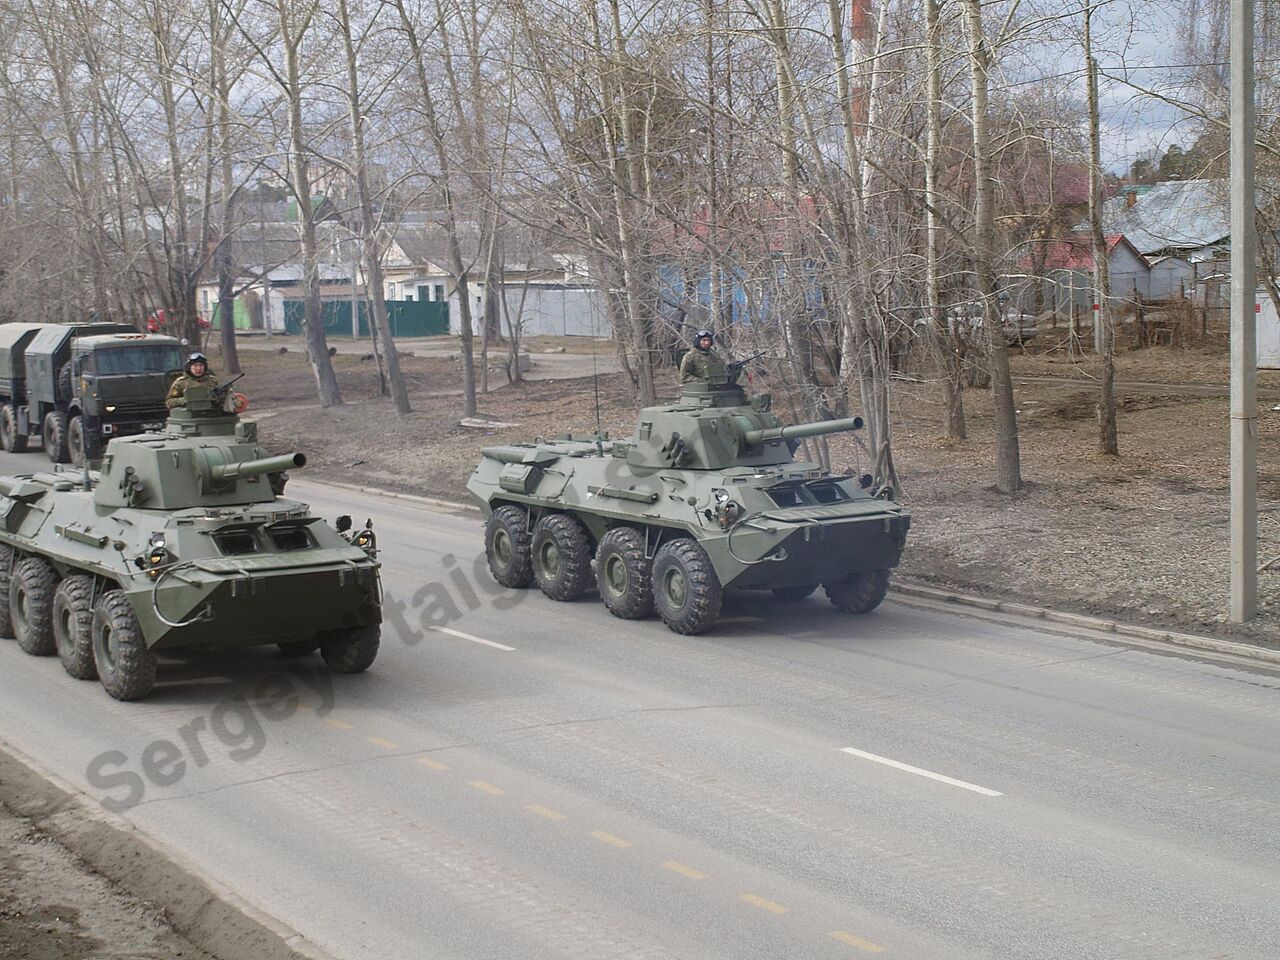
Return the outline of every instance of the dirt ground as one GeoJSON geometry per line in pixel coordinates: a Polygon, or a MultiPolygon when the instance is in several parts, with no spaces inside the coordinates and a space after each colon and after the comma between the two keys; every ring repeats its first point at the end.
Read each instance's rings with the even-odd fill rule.
{"type": "MultiPolygon", "coordinates": [[[[1044,344],[1013,354],[1014,375],[1062,377],[1059,383],[1022,383],[1016,388],[1025,492],[1009,498],[992,492],[994,452],[990,393],[979,388],[965,391],[969,439],[959,443],[944,440],[938,390],[931,383],[904,381],[895,385],[895,452],[902,501],[914,515],[901,573],[918,581],[1003,598],[1256,642],[1280,644],[1280,563],[1260,575],[1260,619],[1243,626],[1228,624],[1228,406],[1226,397],[1180,396],[1174,388],[1123,390],[1119,421],[1121,457],[1096,454],[1096,360],[1044,344]]],[[[308,474],[465,501],[465,482],[484,445],[596,428],[595,388],[590,378],[504,387],[480,398],[480,413],[515,426],[480,429],[458,426],[462,406],[460,363],[442,358],[404,358],[415,413],[400,419],[378,395],[374,364],[351,355],[334,358],[348,407],[324,412],[315,406],[315,386],[306,359],[295,349],[286,354],[242,352],[247,375],[240,384],[251,397],[265,439],[274,449],[299,448],[311,458],[308,474]]],[[[1118,355],[1119,380],[1226,385],[1228,359],[1224,349],[1155,347],[1118,355]]],[[[1280,413],[1271,400],[1260,404],[1260,562],[1280,556],[1280,413]]],[[[636,414],[626,380],[618,375],[599,378],[600,425],[614,435],[630,434],[636,414]]],[[[834,466],[857,470],[865,456],[844,436],[833,444],[834,466]]],[[[1280,390],[1280,373],[1262,373],[1259,388],[1280,390]]],[[[672,396],[676,383],[668,377],[659,389],[672,396]]]]}
{"type": "Polygon", "coordinates": [[[160,912],[128,895],[92,872],[57,843],[0,804],[0,958],[8,960],[212,960],[212,956],[196,948],[171,929],[160,912]]]}

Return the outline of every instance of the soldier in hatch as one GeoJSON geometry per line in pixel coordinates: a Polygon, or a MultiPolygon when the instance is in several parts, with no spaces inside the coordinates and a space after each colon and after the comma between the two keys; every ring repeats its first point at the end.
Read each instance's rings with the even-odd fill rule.
{"type": "Polygon", "coordinates": [[[726,379],[732,383],[737,381],[740,370],[727,366],[714,350],[714,333],[706,328],[695,333],[694,348],[685,353],[680,364],[680,379],[682,384],[693,382],[726,379]]]}
{"type": "Polygon", "coordinates": [[[171,386],[166,399],[166,407],[170,409],[186,405],[185,392],[190,386],[205,386],[212,392],[218,385],[215,375],[209,368],[207,357],[203,353],[195,352],[190,355],[184,365],[184,373],[176,379],[171,386]]]}

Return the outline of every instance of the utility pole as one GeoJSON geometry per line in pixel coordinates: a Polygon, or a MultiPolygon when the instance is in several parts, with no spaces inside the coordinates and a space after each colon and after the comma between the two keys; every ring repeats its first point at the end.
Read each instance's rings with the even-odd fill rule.
{"type": "Polygon", "coordinates": [[[1254,0],[1230,0],[1230,121],[1231,241],[1231,373],[1230,406],[1231,590],[1230,615],[1233,622],[1247,622],[1257,615],[1257,449],[1256,342],[1257,308],[1255,207],[1254,50],[1254,0]]]}

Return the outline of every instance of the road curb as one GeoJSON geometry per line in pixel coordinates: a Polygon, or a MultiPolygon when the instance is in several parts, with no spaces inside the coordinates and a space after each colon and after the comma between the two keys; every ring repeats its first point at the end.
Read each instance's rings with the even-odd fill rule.
{"type": "Polygon", "coordinates": [[[56,840],[96,872],[139,899],[161,907],[169,924],[195,944],[223,960],[337,960],[294,930],[265,913],[182,856],[124,820],[108,813],[87,795],[11,745],[0,740],[0,802],[56,840]]]}
{"type": "MultiPolygon", "coordinates": [[[[1061,625],[1072,629],[1102,632],[1125,638],[1235,656],[1280,666],[1280,651],[1254,645],[1199,635],[1129,624],[1117,620],[1067,612],[1039,606],[959,593],[907,582],[895,581],[890,588],[890,595],[928,599],[988,613],[1014,615],[1061,625]]],[[[476,505],[437,498],[401,493],[376,487],[331,481],[313,481],[300,482],[339,488],[363,494],[407,501],[455,513],[481,513],[476,505]]]]}
{"type": "Polygon", "coordinates": [[[1042,620],[1072,628],[1112,634],[1121,639],[1127,638],[1240,657],[1280,666],[1280,650],[1210,637],[1130,624],[1110,619],[1055,610],[1050,608],[973,596],[912,583],[896,582],[890,588],[890,596],[926,599],[990,613],[1001,613],[1042,620]]]}
{"type": "Polygon", "coordinates": [[[479,506],[426,496],[403,493],[378,487],[327,480],[300,479],[296,480],[290,479],[290,485],[304,486],[308,485],[335,488],[350,492],[390,499],[407,501],[453,513],[465,513],[480,514],[479,506]]]}

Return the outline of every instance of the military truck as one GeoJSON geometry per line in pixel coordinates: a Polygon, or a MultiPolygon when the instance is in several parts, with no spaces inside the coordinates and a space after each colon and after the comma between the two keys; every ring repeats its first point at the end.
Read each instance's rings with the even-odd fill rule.
{"type": "Polygon", "coordinates": [[[328,526],[302,503],[277,497],[267,479],[270,473],[306,465],[302,453],[266,456],[258,442],[255,423],[224,412],[207,387],[191,387],[186,394],[187,407],[174,409],[163,431],[110,440],[100,469],[0,477],[0,635],[15,637],[26,653],[58,656],[69,675],[82,679],[99,678],[109,695],[125,701],[144,698],[156,683],[158,654],[191,649],[229,649],[276,643],[289,656],[319,651],[333,671],[354,674],[370,667],[380,643],[381,592],[375,535],[370,522],[357,531],[347,516],[328,526]]]}
{"type": "Polygon", "coordinates": [[[164,399],[171,380],[182,372],[181,342],[172,337],[143,334],[131,325],[110,323],[62,324],[9,323],[0,325],[0,446],[10,452],[26,451],[30,437],[40,436],[46,453],[55,464],[99,459],[109,439],[161,428],[166,418],[164,399]]]}
{"type": "Polygon", "coordinates": [[[872,488],[870,477],[837,476],[794,457],[802,438],[860,429],[860,418],[784,426],[772,412],[768,394],[749,398],[722,373],[687,385],[675,403],[642,409],[638,428],[630,439],[564,435],[557,440],[485,448],[467,486],[486,514],[485,545],[490,569],[497,582],[509,587],[537,586],[552,600],[575,600],[595,586],[609,611],[620,618],[638,619],[656,612],[671,630],[684,634],[704,633],[717,623],[725,588],[769,590],[782,601],[802,600],[822,584],[831,603],[845,613],[866,613],[881,603],[904,546],[911,519],[886,488],[872,488]]]}

